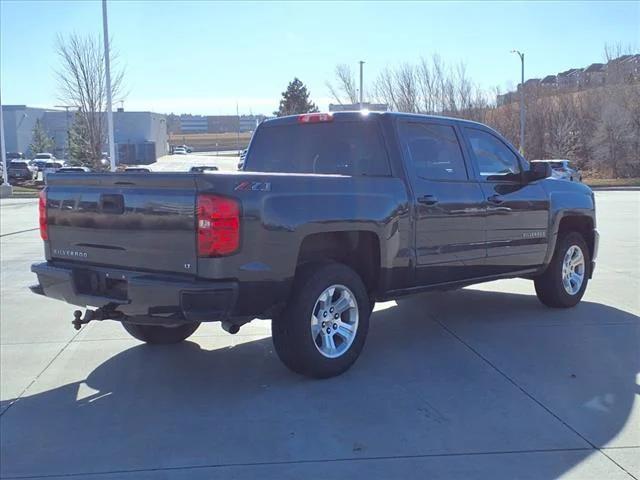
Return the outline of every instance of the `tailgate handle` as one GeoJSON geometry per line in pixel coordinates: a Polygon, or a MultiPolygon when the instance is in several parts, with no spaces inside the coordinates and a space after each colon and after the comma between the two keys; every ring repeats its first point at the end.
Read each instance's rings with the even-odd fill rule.
{"type": "Polygon", "coordinates": [[[122,195],[118,194],[102,194],[100,197],[100,211],[104,213],[120,214],[124,214],[124,199],[122,195]]]}

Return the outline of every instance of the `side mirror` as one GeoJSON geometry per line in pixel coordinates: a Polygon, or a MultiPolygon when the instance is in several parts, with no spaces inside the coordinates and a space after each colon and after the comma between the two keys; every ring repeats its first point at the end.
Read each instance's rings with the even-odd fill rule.
{"type": "Polygon", "coordinates": [[[550,177],[552,173],[551,165],[547,162],[531,162],[530,165],[530,170],[526,174],[526,178],[527,182],[531,182],[542,179],[550,177]]]}

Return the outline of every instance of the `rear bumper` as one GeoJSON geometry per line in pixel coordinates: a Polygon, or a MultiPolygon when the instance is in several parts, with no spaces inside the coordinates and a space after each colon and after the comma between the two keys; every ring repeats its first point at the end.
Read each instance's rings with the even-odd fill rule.
{"type": "Polygon", "coordinates": [[[151,316],[159,318],[180,316],[189,322],[221,321],[230,317],[236,305],[238,296],[238,283],[231,281],[205,281],[176,276],[96,267],[78,266],[67,264],[45,263],[32,264],[31,270],[37,275],[38,284],[30,288],[34,293],[61,300],[82,307],[113,308],[127,316],[151,316]]]}

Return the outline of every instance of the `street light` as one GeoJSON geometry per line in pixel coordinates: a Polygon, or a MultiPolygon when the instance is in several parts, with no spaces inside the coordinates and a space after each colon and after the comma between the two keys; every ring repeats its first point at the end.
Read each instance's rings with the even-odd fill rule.
{"type": "Polygon", "coordinates": [[[2,195],[11,195],[12,191],[12,188],[9,182],[8,173],[8,166],[6,156],[5,135],[4,137],[3,111],[1,97],[0,98],[0,158],[2,162],[3,169],[2,174],[3,180],[3,184],[0,190],[2,190],[2,195]]]}
{"type": "Polygon", "coordinates": [[[363,61],[359,61],[360,71],[360,76],[359,78],[360,82],[359,103],[359,109],[362,110],[363,106],[363,66],[365,62],[363,61]]]}
{"type": "Polygon", "coordinates": [[[107,6],[106,0],[102,0],[103,34],[104,47],[105,55],[104,53],[105,68],[107,115],[108,134],[110,161],[110,167],[112,173],[116,171],[115,147],[112,104],[112,96],[110,70],[110,54],[108,29],[107,6]]]}
{"type": "Polygon", "coordinates": [[[524,154],[525,128],[525,110],[524,87],[524,53],[517,50],[512,50],[511,53],[516,53],[520,57],[521,63],[521,73],[520,106],[520,153],[524,154]]]}

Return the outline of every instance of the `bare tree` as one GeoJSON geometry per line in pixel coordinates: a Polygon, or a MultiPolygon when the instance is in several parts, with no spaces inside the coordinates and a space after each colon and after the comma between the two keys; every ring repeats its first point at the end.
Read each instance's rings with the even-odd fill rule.
{"type": "MultiPolygon", "coordinates": [[[[57,72],[60,100],[68,105],[72,105],[79,111],[75,120],[83,125],[80,129],[86,137],[82,143],[87,148],[83,156],[95,166],[99,165],[106,136],[105,132],[106,88],[104,61],[104,50],[100,36],[95,36],[73,34],[67,37],[57,36],[56,51],[59,58],[59,66],[57,72]]],[[[124,71],[115,65],[112,74],[112,97],[115,102],[123,99],[123,83],[124,71]]],[[[110,52],[112,67],[116,62],[113,53],[110,52]]]]}
{"type": "MultiPolygon", "coordinates": [[[[606,83],[597,87],[573,91],[530,88],[526,89],[526,140],[524,148],[528,158],[567,158],[576,162],[579,168],[616,176],[640,176],[640,82],[636,76],[629,76],[625,81],[606,83]]],[[[414,63],[406,63],[396,67],[387,67],[380,72],[372,87],[377,101],[388,104],[391,110],[452,116],[474,120],[493,126],[515,145],[519,142],[519,107],[510,94],[504,97],[508,103],[496,105],[499,89],[495,89],[495,100],[489,100],[489,92],[484,90],[469,77],[464,63],[449,65],[436,54],[414,63]]],[[[605,46],[605,60],[610,61],[608,70],[614,71],[618,62],[612,61],[631,51],[628,46],[605,46]]]]}
{"type": "Polygon", "coordinates": [[[346,64],[338,64],[335,69],[335,79],[337,83],[336,87],[328,81],[326,84],[331,94],[339,104],[343,104],[343,99],[347,98],[345,102],[353,104],[358,103],[358,92],[357,90],[355,76],[350,66],[346,64]]]}

